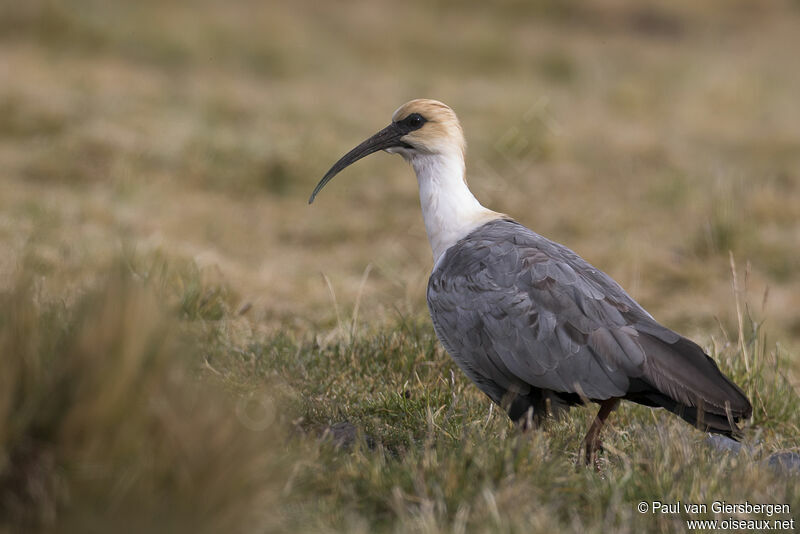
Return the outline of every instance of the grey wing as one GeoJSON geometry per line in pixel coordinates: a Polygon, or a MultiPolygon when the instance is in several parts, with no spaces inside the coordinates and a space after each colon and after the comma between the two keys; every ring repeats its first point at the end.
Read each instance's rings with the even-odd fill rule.
{"type": "Polygon", "coordinates": [[[463,241],[432,276],[428,290],[428,302],[437,333],[452,356],[473,379],[477,376],[504,389],[527,393],[526,386],[568,393],[577,393],[592,399],[604,399],[623,396],[629,391],[630,379],[642,375],[645,355],[632,324],[638,319],[646,322],[650,317],[614,282],[569,251],[531,232],[523,242],[502,236],[484,236],[463,241]]]}
{"type": "Polygon", "coordinates": [[[696,344],[659,324],[615,282],[567,248],[546,239],[513,221],[506,220],[489,222],[449,249],[429,280],[428,301],[436,332],[453,358],[496,402],[508,390],[524,394],[532,387],[566,393],[579,394],[596,401],[620,396],[651,406],[662,406],[695,423],[699,409],[711,430],[728,432],[731,428],[727,419],[728,409],[736,420],[750,416],[751,406],[743,391],[720,372],[713,360],[696,344]]]}

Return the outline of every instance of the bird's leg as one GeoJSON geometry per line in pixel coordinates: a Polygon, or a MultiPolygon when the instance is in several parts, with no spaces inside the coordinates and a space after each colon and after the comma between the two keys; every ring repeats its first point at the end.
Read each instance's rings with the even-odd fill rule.
{"type": "Polygon", "coordinates": [[[527,433],[528,431],[539,427],[539,418],[538,414],[536,414],[533,406],[530,406],[525,412],[523,417],[518,420],[518,424],[520,428],[523,433],[527,433]]]}
{"type": "Polygon", "coordinates": [[[528,396],[521,396],[514,392],[510,391],[505,394],[501,404],[508,414],[509,418],[516,423],[523,433],[524,433],[539,426],[544,415],[542,409],[528,396]]]}
{"type": "Polygon", "coordinates": [[[619,398],[612,398],[600,402],[600,408],[596,417],[590,427],[583,441],[585,449],[585,464],[590,465],[595,458],[596,452],[602,449],[602,442],[600,438],[600,433],[605,421],[613,410],[616,408],[619,402],[619,398]]]}

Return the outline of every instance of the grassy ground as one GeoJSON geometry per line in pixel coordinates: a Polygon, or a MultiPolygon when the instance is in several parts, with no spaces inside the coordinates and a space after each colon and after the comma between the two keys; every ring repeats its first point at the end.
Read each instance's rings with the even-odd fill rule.
{"type": "Polygon", "coordinates": [[[800,10],[797,3],[603,2],[355,2],[347,3],[216,1],[35,1],[0,4],[0,344],[0,530],[51,526],[64,531],[103,531],[122,523],[132,531],[497,531],[686,531],[679,515],[638,514],[639,501],[790,503],[793,515],[800,506],[796,478],[777,475],[763,464],[771,453],[798,449],[800,299],[800,72],[795,68],[800,10]],[[707,347],[754,401],[754,417],[746,433],[751,452],[725,456],[704,446],[702,435],[658,412],[625,405],[612,417],[601,473],[575,468],[576,450],[592,414],[581,409],[531,435],[521,436],[457,370],[433,338],[423,294],[431,262],[411,172],[399,159],[380,154],[359,163],[329,185],[311,209],[305,205],[312,186],[340,155],[385,124],[398,104],[420,96],[442,99],[458,111],[467,134],[469,182],[483,203],[572,248],[621,282],[657,318],[707,347]],[[736,261],[737,290],[733,289],[730,253],[736,261]]]}

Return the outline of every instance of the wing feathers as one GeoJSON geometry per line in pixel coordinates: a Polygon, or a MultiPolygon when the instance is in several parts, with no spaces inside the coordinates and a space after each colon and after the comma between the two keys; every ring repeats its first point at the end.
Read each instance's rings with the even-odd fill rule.
{"type": "Polygon", "coordinates": [[[437,334],[460,367],[494,398],[498,388],[521,390],[531,387],[574,395],[578,393],[598,401],[620,396],[650,405],[664,406],[688,420],[713,419],[716,431],[732,432],[726,410],[736,419],[749,417],[752,407],[743,392],[724,376],[700,347],[659,324],[616,283],[565,247],[552,242],[511,220],[497,220],[487,223],[449,249],[432,274],[428,286],[428,302],[437,334]]]}
{"type": "Polygon", "coordinates": [[[684,405],[694,407],[700,407],[706,412],[726,416],[729,409],[735,419],[748,418],[753,410],[750,403],[740,388],[723,375],[714,361],[705,354],[699,346],[684,338],[674,344],[669,344],[645,334],[639,338],[648,355],[645,370],[645,378],[658,390],[684,405]]]}

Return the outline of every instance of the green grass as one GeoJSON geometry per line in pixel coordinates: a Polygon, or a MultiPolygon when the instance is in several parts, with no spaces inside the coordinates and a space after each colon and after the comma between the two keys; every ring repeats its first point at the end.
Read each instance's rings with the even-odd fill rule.
{"type": "Polygon", "coordinates": [[[795,475],[781,475],[765,465],[771,453],[800,448],[796,418],[800,399],[787,378],[786,356],[768,345],[757,323],[745,320],[742,340],[719,340],[712,352],[724,371],[740,383],[754,402],[754,417],[746,429],[745,444],[753,450],[735,455],[716,451],[703,442],[704,436],[666,413],[625,404],[611,417],[599,471],[581,466],[577,449],[594,411],[576,407],[566,418],[547,422],[543,428],[523,435],[458,370],[437,343],[427,320],[407,317],[374,329],[339,328],[313,335],[290,331],[267,334],[251,330],[231,308],[231,294],[191,264],[170,265],[158,258],[129,260],[102,276],[102,283],[71,304],[44,299],[25,278],[1,298],[0,351],[4,355],[0,410],[0,516],[6,528],[56,527],[63,531],[151,530],[164,531],[432,531],[686,531],[681,516],[640,515],[634,507],[641,501],[704,502],[715,500],[800,504],[795,475]],[[357,438],[339,446],[330,434],[332,424],[350,423],[357,438]]]}

